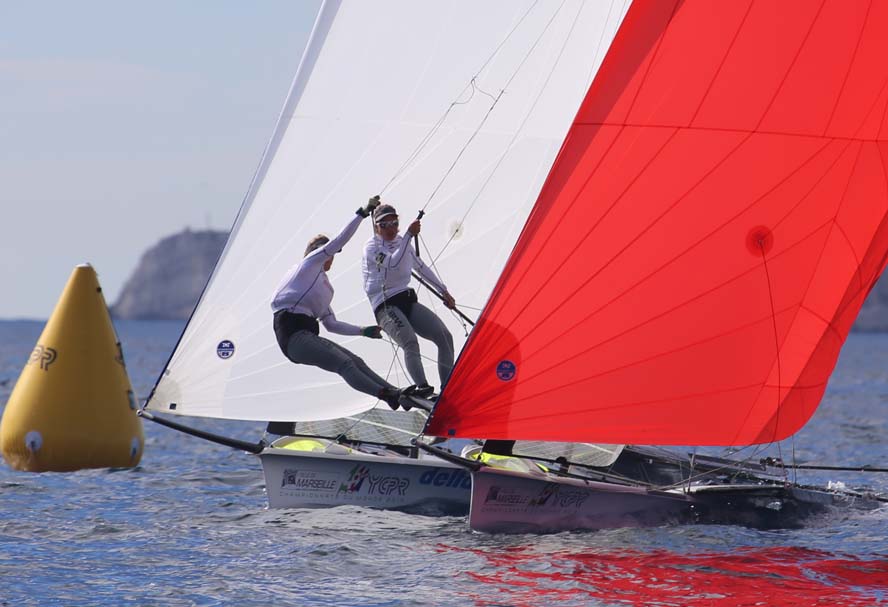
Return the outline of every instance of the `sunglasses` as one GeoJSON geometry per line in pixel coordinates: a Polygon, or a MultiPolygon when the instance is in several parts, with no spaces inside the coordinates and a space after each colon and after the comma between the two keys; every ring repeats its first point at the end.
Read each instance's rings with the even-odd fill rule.
{"type": "Polygon", "coordinates": [[[397,227],[399,226],[399,222],[396,218],[395,220],[383,221],[376,224],[380,227],[384,229],[392,227],[397,227]]]}

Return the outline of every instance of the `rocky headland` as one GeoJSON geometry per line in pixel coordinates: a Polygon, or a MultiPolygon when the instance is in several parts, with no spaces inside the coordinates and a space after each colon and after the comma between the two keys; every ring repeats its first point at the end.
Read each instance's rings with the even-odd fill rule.
{"type": "Polygon", "coordinates": [[[122,319],[188,319],[211,273],[227,239],[228,232],[212,230],[194,231],[186,229],[182,232],[164,238],[143,254],[137,267],[126,283],[117,300],[111,308],[112,317],[122,319]]]}

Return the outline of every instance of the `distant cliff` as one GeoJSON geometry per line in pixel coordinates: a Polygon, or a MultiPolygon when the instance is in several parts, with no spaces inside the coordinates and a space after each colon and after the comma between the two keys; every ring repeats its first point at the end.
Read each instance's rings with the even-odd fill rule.
{"type": "Polygon", "coordinates": [[[215,230],[193,231],[187,229],[182,232],[165,238],[144,253],[137,267],[126,283],[118,299],[111,308],[112,317],[124,319],[184,319],[188,318],[226,242],[229,233],[215,230]]]}

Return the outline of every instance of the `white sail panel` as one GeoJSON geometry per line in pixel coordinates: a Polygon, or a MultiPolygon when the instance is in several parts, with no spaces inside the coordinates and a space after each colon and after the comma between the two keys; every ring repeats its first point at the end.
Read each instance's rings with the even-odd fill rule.
{"type": "Polygon", "coordinates": [[[326,420],[303,422],[296,422],[293,426],[291,434],[295,435],[324,437],[332,440],[355,441],[409,447],[422,430],[428,417],[424,412],[414,409],[408,412],[392,411],[387,407],[380,407],[355,416],[326,420]]]}
{"type": "Polygon", "coordinates": [[[553,460],[562,457],[569,462],[586,466],[599,467],[605,467],[614,464],[623,450],[624,445],[616,445],[581,443],[565,443],[534,441],[516,441],[511,452],[517,456],[553,460]]]}
{"type": "MultiPolygon", "coordinates": [[[[628,6],[628,0],[608,2],[556,1],[424,2],[392,0],[385,2],[324,2],[277,127],[214,274],[147,406],[186,415],[252,420],[309,421],[353,415],[376,405],[373,399],[352,390],[337,375],[309,366],[292,364],[280,352],[273,333],[270,297],[285,271],[301,259],[307,239],[318,233],[336,234],[370,196],[381,192],[383,200],[398,207],[404,226],[425,206],[422,236],[426,263],[431,260],[463,311],[474,318],[482,308],[531,209],[568,128],[628,6]]],[[[369,220],[336,258],[329,275],[336,292],[332,305],[339,319],[362,326],[376,323],[362,287],[360,259],[371,228],[369,220]]],[[[353,351],[397,386],[411,383],[402,369],[402,358],[387,341],[327,335],[353,351]]],[[[467,335],[461,322],[419,287],[421,301],[436,310],[452,331],[458,353],[467,335]]],[[[434,345],[420,341],[431,383],[438,385],[434,345]]]]}

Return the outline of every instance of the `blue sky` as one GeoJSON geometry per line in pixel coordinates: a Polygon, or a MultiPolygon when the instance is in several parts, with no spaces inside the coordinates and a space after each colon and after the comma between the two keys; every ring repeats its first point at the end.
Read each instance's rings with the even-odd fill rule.
{"type": "Polygon", "coordinates": [[[73,1],[0,2],[0,258],[0,318],[48,318],[74,265],[87,261],[96,267],[109,304],[113,303],[142,253],[161,238],[187,228],[230,228],[283,103],[319,4],[316,0],[265,0],[250,2],[229,0],[155,1],[148,3],[88,0],[73,1]]]}

